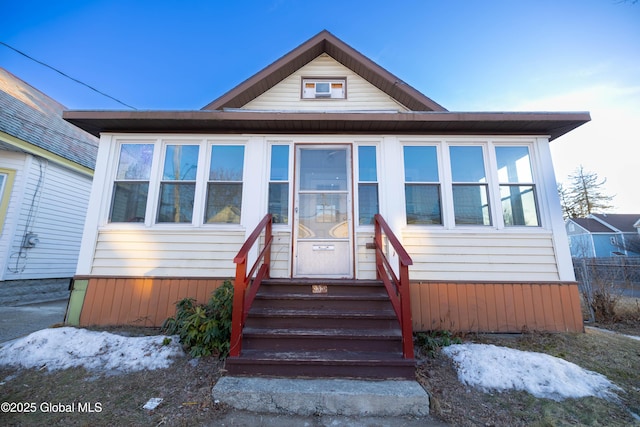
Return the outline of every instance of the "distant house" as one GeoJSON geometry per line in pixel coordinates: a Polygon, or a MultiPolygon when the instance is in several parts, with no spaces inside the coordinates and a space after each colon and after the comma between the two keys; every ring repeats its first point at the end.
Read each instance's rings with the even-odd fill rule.
{"type": "Polygon", "coordinates": [[[65,107],[0,67],[0,301],[5,304],[31,302],[69,297],[69,282],[75,273],[97,151],[97,138],[63,120],[62,113],[65,107]]]}
{"type": "Polygon", "coordinates": [[[565,224],[569,240],[572,257],[583,258],[626,256],[640,256],[637,251],[640,247],[640,214],[592,214],[585,218],[570,218],[566,220],[565,224]]]}
{"type": "Polygon", "coordinates": [[[197,111],[65,111],[64,119],[100,138],[99,155],[75,283],[77,291],[73,298],[79,324],[133,324],[158,325],[175,311],[175,301],[188,296],[204,301],[216,287],[236,274],[234,258],[247,238],[266,215],[273,214],[270,275],[281,280],[324,283],[347,279],[362,281],[376,278],[373,214],[381,214],[413,260],[409,270],[412,322],[415,330],[443,329],[515,332],[527,330],[583,331],[581,311],[550,153],[550,142],[590,120],[589,113],[450,112],[325,30],[209,104],[197,111]]]}

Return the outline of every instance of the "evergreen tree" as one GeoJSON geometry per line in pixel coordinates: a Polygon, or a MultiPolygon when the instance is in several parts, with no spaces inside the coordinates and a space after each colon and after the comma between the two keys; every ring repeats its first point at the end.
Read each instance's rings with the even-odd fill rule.
{"type": "Polygon", "coordinates": [[[601,213],[613,207],[611,203],[614,197],[604,194],[602,187],[606,182],[606,178],[601,180],[595,172],[585,171],[581,164],[570,177],[569,175],[569,185],[566,189],[561,185],[558,186],[562,207],[564,217],[583,218],[592,213],[601,213]]]}

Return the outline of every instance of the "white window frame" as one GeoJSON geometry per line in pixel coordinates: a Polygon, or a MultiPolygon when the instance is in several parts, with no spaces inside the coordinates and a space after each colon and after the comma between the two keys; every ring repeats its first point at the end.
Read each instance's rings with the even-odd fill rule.
{"type": "MultiPolygon", "coordinates": [[[[202,184],[203,145],[200,139],[196,140],[180,139],[175,140],[171,139],[162,139],[158,145],[160,152],[158,155],[158,163],[156,169],[156,181],[154,189],[153,211],[152,224],[157,227],[174,226],[184,227],[191,225],[197,225],[202,222],[202,218],[198,219],[197,216],[203,216],[203,211],[201,215],[203,202],[200,196],[202,184]],[[159,222],[158,219],[160,200],[160,191],[161,185],[165,182],[180,182],[171,180],[164,180],[163,175],[167,149],[168,146],[180,146],[198,146],[198,155],[194,194],[194,202],[191,222],[159,222]]],[[[187,183],[192,181],[181,181],[187,183]]],[[[152,174],[154,170],[152,165],[152,174]]]]}
{"type": "Polygon", "coordinates": [[[247,158],[248,140],[243,138],[208,138],[206,141],[206,151],[204,163],[205,167],[202,169],[203,175],[199,180],[202,184],[202,190],[200,194],[199,203],[201,203],[200,210],[198,214],[198,225],[209,228],[217,228],[226,229],[243,228],[243,220],[245,212],[247,192],[245,186],[247,170],[247,158]],[[209,223],[205,222],[208,185],[211,181],[209,179],[209,173],[211,165],[211,151],[214,146],[244,146],[243,157],[243,162],[242,177],[240,181],[217,181],[220,182],[238,182],[242,184],[241,208],[240,219],[240,223],[209,223]]]}
{"type": "Polygon", "coordinates": [[[303,77],[301,81],[301,99],[306,100],[320,100],[343,99],[347,98],[347,77],[303,77]],[[322,96],[319,95],[316,89],[318,83],[325,83],[329,84],[329,93],[322,92],[322,96]],[[334,95],[333,85],[337,85],[339,83],[342,87],[341,94],[334,95]],[[313,94],[311,91],[310,85],[313,85],[313,94]]]}
{"type": "Polygon", "coordinates": [[[447,217],[446,223],[449,227],[458,229],[463,228],[496,228],[496,218],[495,213],[496,207],[495,192],[491,184],[493,174],[493,168],[489,158],[490,147],[487,141],[446,141],[443,145],[443,164],[446,171],[446,185],[450,192],[447,192],[447,205],[443,207],[443,211],[446,207],[447,212],[442,215],[447,217]],[[456,224],[455,219],[455,210],[453,194],[453,187],[456,185],[471,185],[484,186],[486,190],[489,214],[489,224],[456,224]],[[451,147],[480,147],[482,151],[482,157],[486,182],[482,183],[460,182],[453,181],[453,173],[450,152],[451,147]]]}
{"type": "Polygon", "coordinates": [[[382,159],[380,147],[380,141],[354,141],[352,157],[354,173],[353,174],[354,187],[353,203],[354,217],[353,221],[354,229],[359,230],[361,229],[367,231],[373,229],[374,225],[372,224],[360,224],[359,221],[360,216],[359,207],[359,184],[377,184],[378,209],[379,213],[382,211],[382,197],[381,193],[382,189],[382,185],[380,181],[381,173],[381,165],[382,159]],[[376,181],[360,181],[359,158],[359,149],[361,146],[368,147],[374,147],[376,155],[376,181]]]}

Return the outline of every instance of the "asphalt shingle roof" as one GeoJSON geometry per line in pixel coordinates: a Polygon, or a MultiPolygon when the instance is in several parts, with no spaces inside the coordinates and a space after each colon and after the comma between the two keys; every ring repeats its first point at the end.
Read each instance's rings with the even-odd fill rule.
{"type": "Polygon", "coordinates": [[[625,233],[633,233],[637,231],[634,225],[640,218],[640,214],[592,214],[593,216],[606,223],[618,230],[625,233]]]}
{"type": "Polygon", "coordinates": [[[62,113],[66,107],[28,84],[4,69],[0,67],[0,131],[90,169],[94,169],[99,139],[62,119],[62,113]]]}

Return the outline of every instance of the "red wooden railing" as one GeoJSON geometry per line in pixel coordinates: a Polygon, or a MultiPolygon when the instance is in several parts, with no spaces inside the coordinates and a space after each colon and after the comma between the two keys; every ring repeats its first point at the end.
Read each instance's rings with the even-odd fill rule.
{"type": "Polygon", "coordinates": [[[375,232],[374,241],[376,252],[376,274],[378,279],[382,280],[388,293],[402,330],[402,339],[403,357],[406,359],[414,359],[413,338],[408,266],[413,264],[412,260],[391,229],[384,219],[379,213],[374,216],[375,232]],[[399,260],[399,278],[396,276],[383,248],[382,237],[384,233],[397,255],[399,260]]]}
{"type": "Polygon", "coordinates": [[[249,310],[261,283],[264,278],[269,278],[269,270],[271,254],[272,230],[272,214],[267,214],[260,222],[245,242],[234,259],[234,263],[236,263],[236,273],[234,285],[233,305],[231,335],[230,356],[239,356],[241,351],[242,333],[243,327],[249,310]],[[248,254],[251,249],[258,240],[263,230],[265,231],[264,238],[264,246],[252,268],[247,272],[247,262],[248,254]],[[252,280],[253,275],[257,269],[257,273],[254,279],[252,280]]]}

